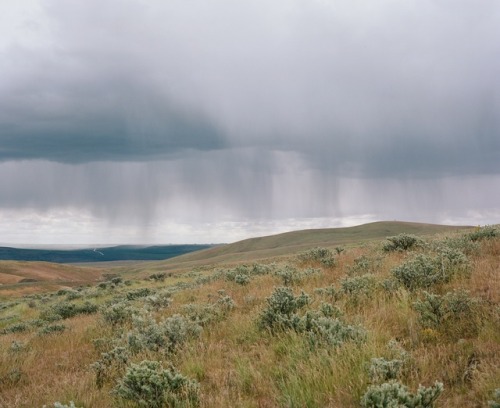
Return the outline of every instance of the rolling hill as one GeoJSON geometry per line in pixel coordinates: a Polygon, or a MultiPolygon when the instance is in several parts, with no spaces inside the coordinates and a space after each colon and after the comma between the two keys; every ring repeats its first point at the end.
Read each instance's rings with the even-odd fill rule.
{"type": "MultiPolygon", "coordinates": [[[[285,256],[318,246],[333,248],[337,246],[346,246],[384,239],[384,238],[402,233],[407,233],[422,236],[449,232],[472,228],[468,226],[454,226],[394,221],[382,221],[352,227],[304,230],[294,231],[268,236],[248,239],[229,244],[217,246],[203,250],[194,252],[159,262],[152,263],[147,265],[147,272],[153,272],[167,270],[171,271],[184,270],[205,265],[212,265],[222,263],[228,263],[249,262],[267,258],[285,256]]],[[[140,265],[121,269],[122,272],[132,275],[136,273],[140,274],[145,272],[144,265],[140,265]]]]}

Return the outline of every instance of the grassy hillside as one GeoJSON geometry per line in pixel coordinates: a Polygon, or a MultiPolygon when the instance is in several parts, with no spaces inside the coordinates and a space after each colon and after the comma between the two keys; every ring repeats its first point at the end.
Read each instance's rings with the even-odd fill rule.
{"type": "MultiPolygon", "coordinates": [[[[324,237],[313,239],[314,232],[302,233],[311,238],[305,246],[316,247],[318,242],[329,242],[329,247],[296,252],[292,248],[303,246],[290,235],[266,238],[278,242],[296,242],[283,253],[255,261],[233,262],[214,264],[212,257],[201,266],[183,273],[156,270],[157,262],[141,266],[140,276],[127,273],[96,284],[2,300],[0,304],[0,406],[12,407],[53,406],[56,401],[67,404],[74,400],[76,407],[114,407],[159,406],[198,407],[376,407],[375,399],[406,394],[405,402],[397,401],[403,407],[487,407],[500,383],[500,231],[496,228],[486,228],[398,238],[391,241],[370,237],[324,241],[324,237]],[[427,403],[415,405],[420,395],[427,403]]],[[[234,244],[233,248],[244,248],[247,244],[234,244]]]]}
{"type": "Polygon", "coordinates": [[[313,247],[320,246],[334,249],[337,246],[354,246],[376,240],[381,240],[388,236],[396,235],[402,233],[415,234],[421,236],[471,229],[471,227],[428,224],[393,221],[391,222],[376,222],[353,227],[322,229],[300,230],[270,236],[253,238],[226,245],[222,245],[176,257],[165,261],[121,269],[116,271],[134,276],[144,276],[149,273],[162,271],[175,272],[224,263],[233,263],[250,262],[277,257],[287,256],[313,247]]]}

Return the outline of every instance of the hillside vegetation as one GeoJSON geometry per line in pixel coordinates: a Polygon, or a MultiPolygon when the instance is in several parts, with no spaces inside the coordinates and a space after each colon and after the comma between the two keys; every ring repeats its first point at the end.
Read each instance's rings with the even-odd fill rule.
{"type": "Polygon", "coordinates": [[[308,231],[252,240],[211,249],[163,262],[107,271],[107,280],[52,292],[9,297],[4,294],[0,307],[0,406],[13,407],[71,406],[82,407],[483,407],[500,405],[500,232],[496,227],[445,231],[422,225],[420,231],[410,229],[410,224],[375,223],[355,237],[355,230],[346,229],[343,239],[328,237],[328,232],[308,231]],[[399,227],[384,233],[382,228],[399,227]]]}

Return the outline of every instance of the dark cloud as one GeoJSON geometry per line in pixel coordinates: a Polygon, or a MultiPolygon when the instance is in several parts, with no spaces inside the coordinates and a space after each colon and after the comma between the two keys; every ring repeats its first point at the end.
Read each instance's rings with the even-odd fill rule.
{"type": "Polygon", "coordinates": [[[358,216],[363,217],[443,219],[447,206],[456,216],[478,208],[496,214],[485,180],[498,189],[500,169],[500,42],[500,4],[495,0],[480,1],[419,0],[397,3],[387,0],[366,1],[314,0],[193,1],[81,0],[20,0],[15,7],[25,7],[17,25],[12,23],[14,6],[0,5],[0,87],[0,163],[2,167],[0,207],[48,211],[54,208],[82,208],[106,220],[135,218],[143,225],[166,213],[193,223],[215,219],[244,220],[358,216]],[[459,196],[471,194],[479,199],[459,200],[459,196]],[[462,187],[452,180],[468,180],[462,187]]]}
{"type": "Polygon", "coordinates": [[[381,0],[368,5],[335,1],[247,2],[235,4],[222,0],[214,0],[205,4],[180,2],[92,1],[65,2],[50,0],[43,10],[47,41],[42,47],[31,47],[18,43],[3,50],[0,132],[0,159],[45,159],[71,163],[110,160],[156,160],[187,149],[208,150],[236,147],[296,151],[309,158],[311,164],[346,175],[395,177],[403,176],[430,177],[457,173],[499,173],[500,106],[500,55],[498,43],[492,39],[500,35],[500,5],[490,0],[471,6],[440,1],[425,1],[397,5],[381,0]]]}

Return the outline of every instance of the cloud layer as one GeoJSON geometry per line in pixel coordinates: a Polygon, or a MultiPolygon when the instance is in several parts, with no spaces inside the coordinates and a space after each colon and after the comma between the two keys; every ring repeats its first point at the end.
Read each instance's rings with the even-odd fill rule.
{"type": "Polygon", "coordinates": [[[48,212],[55,208],[80,208],[103,220],[134,219],[143,226],[168,211],[193,223],[218,219],[243,220],[335,217],[374,214],[374,218],[403,216],[430,220],[473,190],[478,199],[467,197],[460,208],[452,209],[456,217],[473,210],[494,212],[489,191],[500,188],[500,42],[500,4],[495,0],[476,2],[437,0],[398,2],[390,0],[363,1],[319,0],[196,1],[78,0],[24,0],[0,6],[0,109],[0,166],[2,170],[0,208],[48,212]],[[417,185],[421,193],[416,201],[407,192],[417,185]],[[357,190],[363,190],[364,206],[356,206],[357,190]],[[398,202],[391,214],[385,202],[398,202]],[[466,181],[462,185],[449,181],[456,177],[466,181]],[[455,191],[439,188],[443,184],[455,186],[455,191]],[[389,194],[377,199],[382,188],[389,194]]]}

